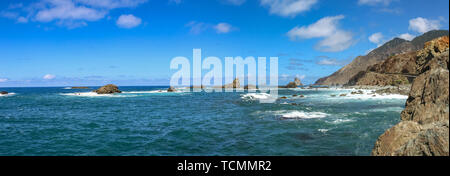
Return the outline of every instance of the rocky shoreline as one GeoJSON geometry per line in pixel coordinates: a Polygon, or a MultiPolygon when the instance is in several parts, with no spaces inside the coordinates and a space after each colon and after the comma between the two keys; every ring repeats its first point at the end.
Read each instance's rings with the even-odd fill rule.
{"type": "Polygon", "coordinates": [[[444,36],[426,43],[424,49],[418,51],[416,58],[417,70],[420,74],[414,81],[406,103],[406,107],[401,114],[401,122],[389,129],[377,139],[371,155],[380,156],[449,156],[449,36],[444,36]]]}

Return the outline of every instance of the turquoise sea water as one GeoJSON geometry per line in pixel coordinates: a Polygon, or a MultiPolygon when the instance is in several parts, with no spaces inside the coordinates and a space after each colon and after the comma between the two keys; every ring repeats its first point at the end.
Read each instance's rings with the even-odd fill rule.
{"type": "Polygon", "coordinates": [[[378,136],[398,122],[407,97],[403,96],[381,96],[373,97],[367,93],[363,95],[350,95],[339,98],[339,94],[352,92],[349,90],[327,89],[311,90],[295,89],[289,90],[279,90],[279,96],[289,97],[270,104],[260,104],[257,98],[264,98],[265,94],[241,92],[225,93],[210,93],[202,92],[196,93],[184,91],[172,93],[162,92],[167,87],[119,87],[124,93],[119,95],[103,96],[96,96],[87,90],[75,90],[59,88],[0,88],[14,94],[0,97],[0,155],[212,155],[369,155],[378,136]],[[306,96],[303,98],[291,96],[295,94],[306,96]],[[338,97],[330,97],[331,93],[338,97]]]}

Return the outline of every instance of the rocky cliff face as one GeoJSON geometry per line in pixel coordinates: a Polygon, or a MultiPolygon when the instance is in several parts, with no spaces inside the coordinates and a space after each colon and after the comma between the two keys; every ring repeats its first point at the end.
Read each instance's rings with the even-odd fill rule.
{"type": "Polygon", "coordinates": [[[449,156],[449,48],[449,41],[448,36],[445,36],[426,43],[423,50],[418,51],[416,62],[416,71],[420,74],[414,81],[406,103],[406,108],[401,114],[402,121],[387,131],[379,137],[372,152],[372,155],[381,156],[449,156]]]}
{"type": "Polygon", "coordinates": [[[366,71],[369,67],[395,55],[415,51],[423,48],[424,43],[433,39],[439,37],[446,35],[448,36],[448,31],[444,30],[437,31],[431,31],[424,34],[418,37],[411,41],[407,41],[402,39],[396,38],[388,42],[382,46],[372,51],[365,56],[360,56],[356,58],[350,63],[331,75],[320,79],[314,84],[321,85],[343,85],[348,83],[354,76],[363,71],[366,71]]]}
{"type": "Polygon", "coordinates": [[[389,58],[374,65],[369,67],[366,71],[362,71],[351,78],[347,84],[351,86],[357,85],[382,86],[396,85],[409,84],[414,78],[417,74],[416,67],[416,58],[417,52],[413,51],[411,52],[405,53],[389,57],[389,58]]]}

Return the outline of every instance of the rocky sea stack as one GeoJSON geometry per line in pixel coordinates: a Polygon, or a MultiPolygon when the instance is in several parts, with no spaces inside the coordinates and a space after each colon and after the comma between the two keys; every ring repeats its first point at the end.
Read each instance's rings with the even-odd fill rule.
{"type": "Polygon", "coordinates": [[[116,85],[112,84],[108,84],[108,85],[103,86],[96,90],[93,91],[97,93],[98,94],[107,94],[122,93],[122,91],[120,91],[116,85]]]}
{"type": "Polygon", "coordinates": [[[449,40],[448,36],[444,36],[426,43],[423,49],[417,52],[416,59],[416,70],[419,75],[413,82],[405,108],[401,114],[401,122],[385,132],[378,139],[372,152],[372,155],[379,156],[449,156],[449,40]]]}
{"type": "Polygon", "coordinates": [[[167,90],[167,92],[175,92],[177,90],[173,87],[169,87],[167,90]]]}
{"type": "Polygon", "coordinates": [[[300,80],[299,78],[295,78],[293,82],[289,82],[286,86],[278,86],[281,88],[298,88],[296,87],[301,86],[303,85],[300,80]]]}
{"type": "Polygon", "coordinates": [[[240,88],[240,82],[238,78],[237,78],[233,80],[233,83],[227,84],[222,87],[228,89],[235,88],[240,88]]]}

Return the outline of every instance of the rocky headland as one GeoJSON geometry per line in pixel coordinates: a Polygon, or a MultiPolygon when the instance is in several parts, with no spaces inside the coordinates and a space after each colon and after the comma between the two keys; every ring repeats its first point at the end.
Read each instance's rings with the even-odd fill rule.
{"type": "Polygon", "coordinates": [[[424,48],[416,53],[415,62],[415,72],[419,74],[414,80],[407,100],[405,109],[401,112],[401,122],[388,130],[377,139],[371,155],[380,156],[449,156],[449,48],[449,40],[448,36],[444,36],[424,44],[424,48]]]}
{"type": "Polygon", "coordinates": [[[391,85],[392,83],[399,84],[406,84],[411,81],[407,74],[405,77],[405,72],[412,73],[415,69],[406,64],[411,63],[411,56],[415,56],[414,52],[423,48],[425,42],[427,42],[436,38],[449,35],[449,30],[434,30],[417,37],[410,41],[398,38],[396,38],[373,50],[366,55],[357,57],[349,64],[329,76],[320,79],[316,81],[315,85],[347,85],[350,81],[350,85],[358,84],[361,85],[391,85]],[[391,65],[387,68],[383,68],[388,64],[393,62],[398,63],[405,63],[400,65],[391,65]],[[391,60],[378,66],[373,65],[379,64],[387,59],[391,60]],[[359,78],[359,82],[354,80],[355,76],[359,78]],[[364,78],[360,78],[364,75],[365,74],[364,78]],[[380,68],[385,71],[379,70],[380,68]]]}

